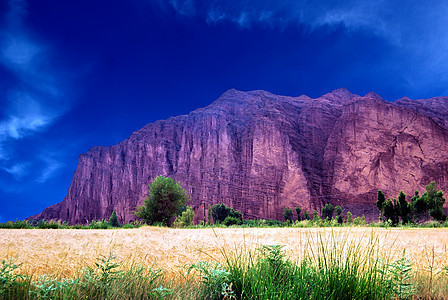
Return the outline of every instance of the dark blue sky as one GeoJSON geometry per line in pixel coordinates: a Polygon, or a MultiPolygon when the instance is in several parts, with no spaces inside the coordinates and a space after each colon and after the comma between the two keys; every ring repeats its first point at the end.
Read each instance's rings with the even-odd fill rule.
{"type": "Polygon", "coordinates": [[[0,8],[0,222],[29,216],[64,198],[76,167],[78,155],[95,146],[116,144],[147,123],[181,114],[206,106],[229,88],[244,90],[262,89],[278,94],[296,96],[306,94],[314,98],[343,86],[362,96],[372,90],[391,102],[405,95],[413,99],[448,95],[448,2],[444,0],[412,1],[330,1],[182,0],[81,1],[77,0],[2,0],[0,8]]]}

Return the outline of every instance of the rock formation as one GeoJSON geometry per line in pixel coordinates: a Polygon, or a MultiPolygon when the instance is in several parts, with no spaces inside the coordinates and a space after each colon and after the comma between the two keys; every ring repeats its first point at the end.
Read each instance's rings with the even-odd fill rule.
{"type": "Polygon", "coordinates": [[[85,223],[91,220],[108,219],[114,209],[123,223],[135,219],[132,211],[141,204],[148,192],[148,186],[157,175],[169,176],[180,182],[190,195],[190,203],[196,213],[196,221],[204,219],[209,205],[223,203],[242,212],[245,218],[282,219],[283,208],[299,205],[310,212],[320,209],[325,202],[340,204],[347,211],[372,217],[378,213],[375,207],[377,189],[382,189],[388,197],[396,197],[401,189],[411,197],[416,189],[423,192],[425,185],[434,179],[446,195],[448,162],[447,135],[448,97],[440,97],[423,100],[400,99],[395,102],[387,102],[372,92],[363,97],[352,94],[343,88],[315,99],[306,96],[294,97],[279,96],[264,91],[243,92],[231,89],[207,107],[187,114],[149,124],[119,144],[108,147],[95,147],[79,157],[79,163],[65,199],[30,218],[66,220],[70,223],[85,223]]]}

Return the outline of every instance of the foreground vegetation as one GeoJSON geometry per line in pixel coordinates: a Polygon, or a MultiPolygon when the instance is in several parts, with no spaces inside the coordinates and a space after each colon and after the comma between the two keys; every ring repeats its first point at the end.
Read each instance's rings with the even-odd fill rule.
{"type": "Polygon", "coordinates": [[[173,270],[159,268],[154,265],[138,263],[134,260],[118,259],[112,251],[79,268],[79,271],[71,276],[64,276],[60,273],[36,274],[26,269],[26,263],[22,264],[12,259],[4,259],[0,265],[0,299],[432,299],[448,299],[448,265],[438,266],[433,260],[423,267],[416,265],[404,250],[399,257],[393,257],[384,251],[382,241],[373,234],[366,236],[367,242],[350,238],[352,233],[348,232],[342,234],[331,231],[328,236],[320,233],[307,235],[302,242],[301,251],[287,254],[286,248],[282,245],[263,245],[256,247],[243,247],[231,248],[227,246],[219,247],[219,257],[182,265],[173,270]]]}

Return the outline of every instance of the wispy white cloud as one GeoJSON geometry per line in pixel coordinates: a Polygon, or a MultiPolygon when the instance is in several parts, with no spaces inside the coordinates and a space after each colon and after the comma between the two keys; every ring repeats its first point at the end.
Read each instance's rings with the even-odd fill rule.
{"type": "Polygon", "coordinates": [[[176,12],[182,15],[194,15],[196,12],[193,0],[169,0],[169,4],[173,7],[176,12]]]}
{"type": "Polygon", "coordinates": [[[3,170],[12,175],[16,180],[20,180],[21,179],[26,175],[28,174],[28,170],[29,164],[27,163],[18,163],[9,167],[3,168],[3,170]]]}
{"type": "Polygon", "coordinates": [[[46,181],[54,175],[56,171],[63,167],[65,165],[60,161],[55,159],[50,156],[46,155],[48,156],[43,156],[42,159],[46,166],[45,167],[42,171],[40,176],[36,179],[37,182],[42,183],[46,182],[46,181]]]}
{"type": "Polygon", "coordinates": [[[8,97],[9,103],[8,108],[6,111],[8,117],[0,122],[0,141],[10,139],[20,139],[28,135],[43,129],[52,122],[52,121],[57,114],[47,111],[43,104],[34,99],[32,94],[26,91],[20,90],[16,90],[8,97]]]}
{"type": "MultiPolygon", "coordinates": [[[[0,168],[18,179],[23,178],[26,174],[25,164],[18,162],[19,158],[13,156],[10,150],[10,144],[45,130],[55,122],[69,107],[64,90],[65,84],[63,77],[59,75],[61,70],[56,69],[52,63],[52,50],[50,45],[31,33],[30,29],[26,27],[25,17],[27,16],[27,4],[25,0],[9,0],[10,9],[6,17],[6,22],[0,30],[0,63],[10,75],[12,86],[9,90],[3,93],[3,101],[6,105],[0,108],[0,115],[4,116],[0,120],[0,168]]],[[[40,180],[45,181],[52,173],[53,167],[47,167],[40,180]]]]}
{"type": "Polygon", "coordinates": [[[249,28],[255,26],[263,26],[280,29],[289,26],[299,25],[311,32],[322,27],[330,28],[343,26],[348,33],[352,31],[365,31],[382,38],[398,51],[399,55],[406,61],[407,75],[401,74],[407,77],[409,90],[421,90],[437,84],[441,86],[448,86],[448,18],[448,1],[444,0],[413,1],[389,0],[375,0],[371,1],[359,0],[331,1],[286,0],[282,1],[270,0],[263,1],[255,0],[214,0],[210,1],[200,0],[149,0],[166,10],[168,6],[182,16],[202,17],[211,25],[225,22],[234,24],[242,28],[249,28]]]}

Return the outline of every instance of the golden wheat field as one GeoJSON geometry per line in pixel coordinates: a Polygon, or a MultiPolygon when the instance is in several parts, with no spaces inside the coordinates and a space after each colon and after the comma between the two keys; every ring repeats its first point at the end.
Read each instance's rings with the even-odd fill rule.
{"type": "Polygon", "coordinates": [[[13,258],[22,264],[21,269],[29,274],[53,274],[64,277],[75,276],[84,266],[93,264],[100,255],[108,255],[111,251],[124,263],[137,263],[152,266],[174,272],[181,266],[205,260],[223,261],[223,253],[253,250],[262,245],[285,245],[284,249],[291,259],[299,259],[323,244],[331,245],[345,249],[341,245],[355,245],[361,250],[375,244],[381,256],[392,259],[400,258],[405,248],[406,258],[412,261],[417,269],[432,267],[435,272],[448,265],[448,229],[412,229],[352,228],[228,228],[202,229],[176,229],[153,227],[143,227],[138,229],[94,230],[61,229],[55,230],[26,229],[0,230],[0,259],[13,258]]]}

